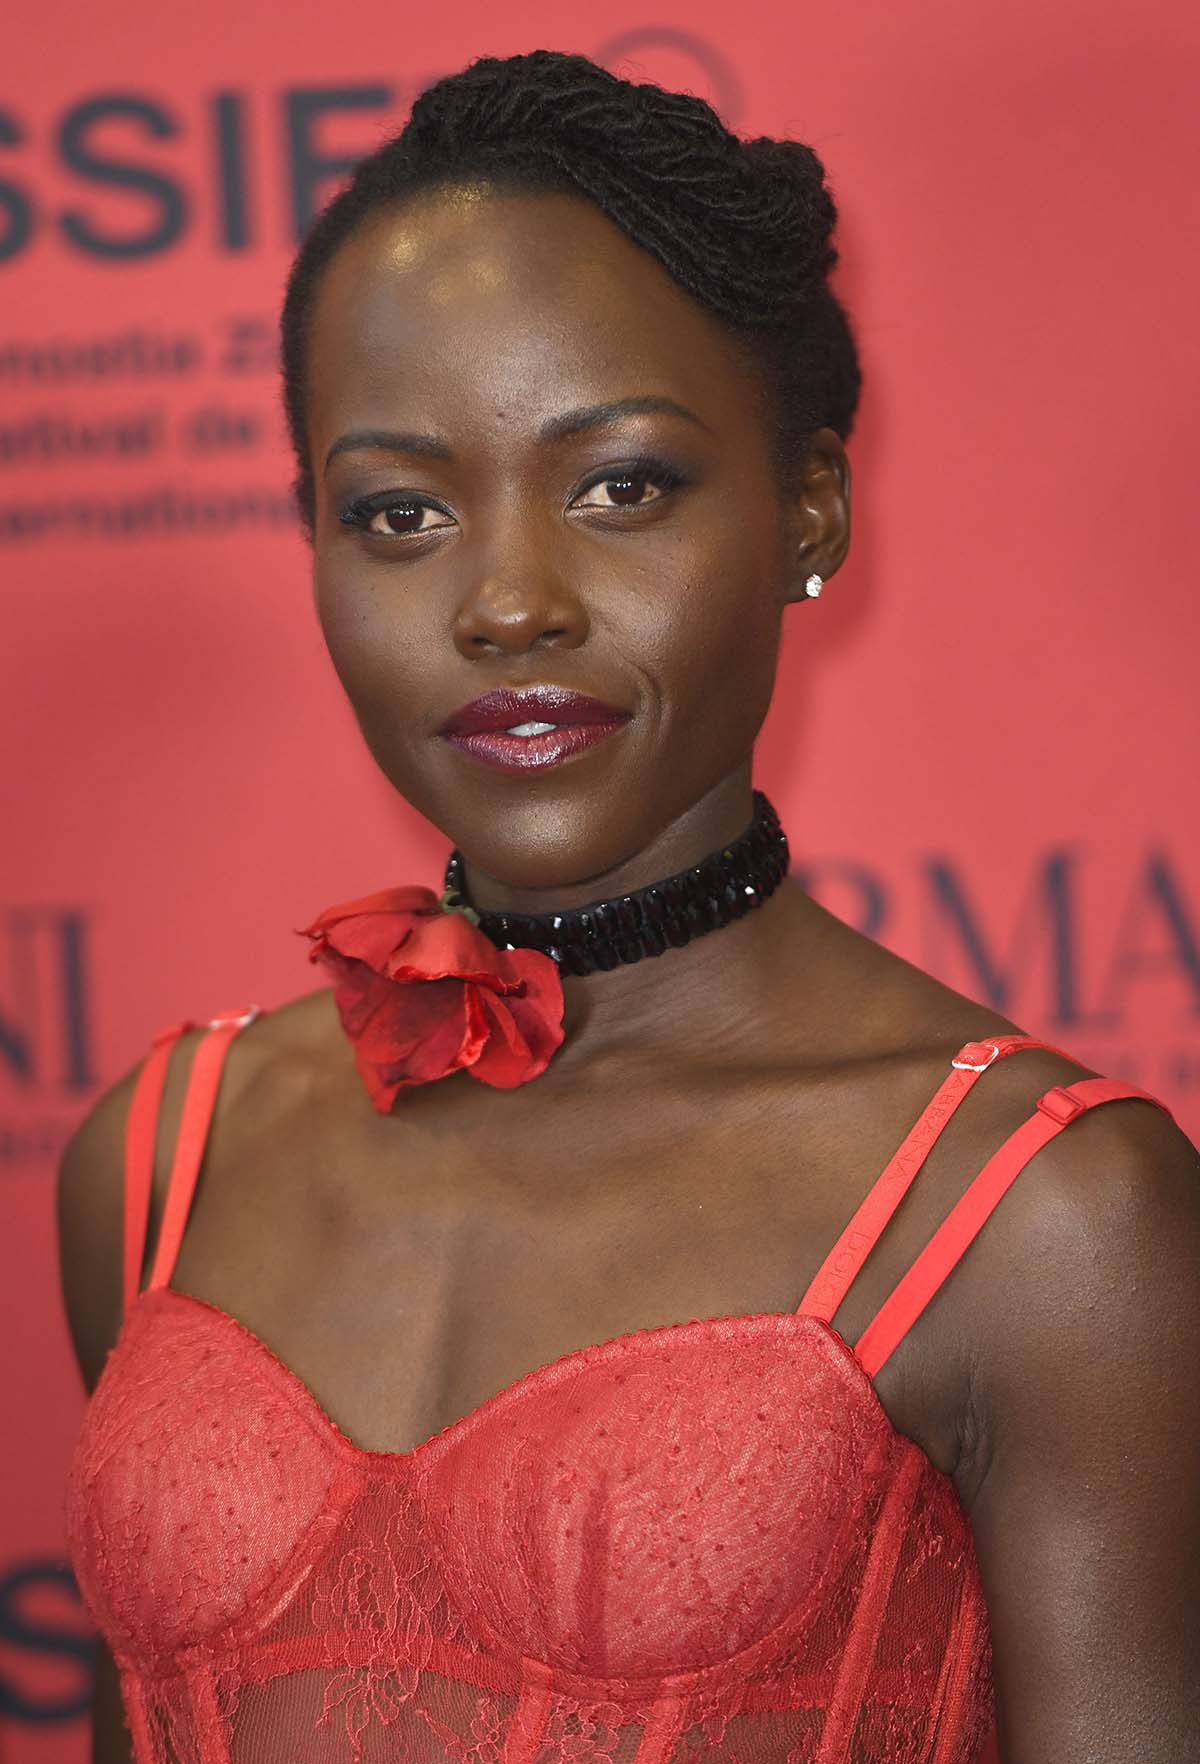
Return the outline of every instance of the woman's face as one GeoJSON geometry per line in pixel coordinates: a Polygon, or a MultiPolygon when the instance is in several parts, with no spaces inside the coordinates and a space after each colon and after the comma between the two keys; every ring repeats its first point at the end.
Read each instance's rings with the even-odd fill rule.
{"type": "Polygon", "coordinates": [[[621,869],[727,780],[745,808],[749,757],[772,694],[783,609],[812,570],[830,575],[848,542],[845,461],[835,434],[794,496],[783,498],[773,467],[759,380],[720,325],[590,202],[568,194],[504,194],[476,185],[428,195],[363,222],[324,271],[310,320],[308,429],[316,487],[314,574],[318,611],[330,653],[372,753],[391,783],[465,854],[470,870],[515,889],[568,889],[621,869]],[[500,771],[438,733],[452,713],[494,687],[558,686],[599,699],[628,715],[607,737],[552,765],[500,771]]]}

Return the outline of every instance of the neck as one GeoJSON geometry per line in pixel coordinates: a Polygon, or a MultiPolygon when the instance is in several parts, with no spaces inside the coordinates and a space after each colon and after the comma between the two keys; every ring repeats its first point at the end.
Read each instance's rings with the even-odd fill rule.
{"type": "Polygon", "coordinates": [[[759,909],[678,949],[669,949],[661,956],[584,977],[563,976],[565,1043],[556,1061],[560,1075],[599,1054],[667,1057],[734,1058],[738,1047],[759,1047],[781,982],[781,945],[790,944],[789,956],[797,952],[797,936],[802,928],[811,929],[811,902],[796,883],[785,881],[759,909]]]}
{"type": "MultiPolygon", "coordinates": [[[[786,881],[741,917],[695,936],[685,946],[580,976],[562,968],[566,1042],[555,1063],[560,1072],[597,1053],[628,1047],[639,1054],[712,1044],[713,1026],[720,1025],[723,1048],[740,1023],[760,1038],[766,994],[777,986],[783,951],[794,943],[793,923],[807,898],[796,885],[786,881]]],[[[748,830],[754,811],[748,764],[661,831],[652,844],[621,865],[562,886],[517,889],[463,867],[459,878],[466,897],[480,913],[549,915],[631,894],[690,868],[739,839],[748,830]]]]}

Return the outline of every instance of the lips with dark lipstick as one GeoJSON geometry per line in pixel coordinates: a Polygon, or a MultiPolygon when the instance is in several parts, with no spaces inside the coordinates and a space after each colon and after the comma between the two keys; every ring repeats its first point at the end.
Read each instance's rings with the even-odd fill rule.
{"type": "Polygon", "coordinates": [[[495,688],[451,714],[438,731],[442,738],[482,763],[511,773],[551,768],[606,739],[629,721],[632,713],[592,697],[559,686],[545,685],[522,688],[495,688]]]}

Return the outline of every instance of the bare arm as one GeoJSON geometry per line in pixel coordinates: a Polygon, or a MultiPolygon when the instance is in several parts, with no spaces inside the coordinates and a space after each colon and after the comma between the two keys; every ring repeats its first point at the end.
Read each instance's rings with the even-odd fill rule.
{"type": "Polygon", "coordinates": [[[93,1707],[91,1764],[134,1764],[132,1739],[125,1720],[117,1670],[108,1648],[100,1640],[98,1644],[96,1686],[93,1707]]]}
{"type": "MultiPolygon", "coordinates": [[[[67,1145],[59,1170],[57,1205],[60,1282],[69,1330],[85,1389],[93,1390],[120,1329],[123,1238],[123,1180],[125,1124],[136,1078],[136,1068],[99,1099],[67,1145]]],[[[117,1670],[107,1647],[99,1641],[94,1707],[92,1764],[132,1764],[133,1752],[121,1701],[117,1670]]],[[[163,1104],[163,1129],[159,1143],[171,1143],[190,1059],[173,1056],[163,1104]]],[[[162,1170],[156,1171],[150,1240],[161,1199],[162,1170]]]]}
{"type": "Polygon", "coordinates": [[[1002,1764],[1193,1764],[1200,1762],[1200,1154],[1166,1116],[1146,1103],[1121,1100],[1076,1123],[1039,1154],[1007,1199],[1018,1201],[1004,1227],[1002,1282],[973,1380],[972,1449],[958,1472],[960,1492],[972,1520],[992,1629],[1002,1764]]]}

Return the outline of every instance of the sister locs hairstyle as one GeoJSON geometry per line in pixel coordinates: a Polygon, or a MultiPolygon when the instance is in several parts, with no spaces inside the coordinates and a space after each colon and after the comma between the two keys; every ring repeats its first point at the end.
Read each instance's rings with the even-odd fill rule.
{"type": "Polygon", "coordinates": [[[305,423],[307,322],[320,273],[341,244],[370,211],[399,205],[415,194],[470,178],[506,190],[574,192],[591,200],[632,240],[656,257],[678,284],[719,319],[760,369],[770,402],[772,447],[782,482],[804,456],[813,431],[827,425],[846,440],[851,431],[862,379],[848,315],[826,283],[838,256],[829,239],[838,216],[821,161],[809,146],[793,140],[741,139],[729,131],[709,104],[697,97],[622,80],[583,56],[540,50],[506,58],[482,58],[431,85],[414,102],[407,125],[357,165],[351,180],[314,220],[291,267],[282,310],[281,343],[285,413],[298,468],[292,488],[305,536],[311,544],[315,522],[315,488],[305,423]]]}

